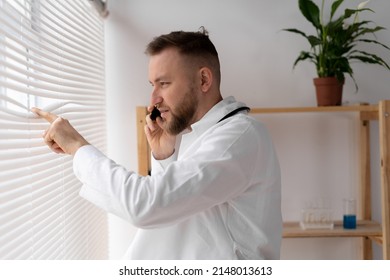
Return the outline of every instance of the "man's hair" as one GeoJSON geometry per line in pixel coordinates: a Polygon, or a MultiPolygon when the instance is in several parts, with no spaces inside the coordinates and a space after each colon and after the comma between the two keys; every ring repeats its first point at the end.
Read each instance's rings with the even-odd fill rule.
{"type": "Polygon", "coordinates": [[[169,48],[176,48],[179,52],[181,54],[197,61],[203,66],[209,67],[213,71],[216,81],[219,87],[221,77],[220,70],[220,65],[217,51],[214,45],[209,38],[207,30],[202,26],[197,32],[176,31],[156,37],[147,45],[145,53],[152,56],[160,53],[169,48]]]}

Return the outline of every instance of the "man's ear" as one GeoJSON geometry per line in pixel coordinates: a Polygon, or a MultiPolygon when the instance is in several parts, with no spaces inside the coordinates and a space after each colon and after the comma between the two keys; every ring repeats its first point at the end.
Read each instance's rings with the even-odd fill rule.
{"type": "Polygon", "coordinates": [[[200,74],[200,78],[201,84],[200,84],[202,92],[208,92],[213,82],[213,75],[211,70],[207,67],[202,67],[199,72],[200,74]]]}

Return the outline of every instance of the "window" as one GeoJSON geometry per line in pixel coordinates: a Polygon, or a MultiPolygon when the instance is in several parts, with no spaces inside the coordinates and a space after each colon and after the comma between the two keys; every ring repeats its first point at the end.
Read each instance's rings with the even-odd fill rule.
{"type": "Polygon", "coordinates": [[[41,135],[48,125],[43,120],[37,119],[29,109],[34,106],[53,112],[66,118],[75,126],[88,141],[104,152],[106,146],[104,76],[104,36],[102,20],[87,0],[78,1],[30,0],[0,0],[0,255],[0,259],[107,259],[107,222],[105,213],[77,196],[82,184],[73,176],[71,156],[53,154],[43,142],[41,135]]]}

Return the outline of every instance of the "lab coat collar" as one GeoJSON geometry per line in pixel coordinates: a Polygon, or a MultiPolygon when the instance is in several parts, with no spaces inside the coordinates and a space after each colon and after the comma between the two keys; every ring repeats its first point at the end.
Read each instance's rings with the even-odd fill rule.
{"type": "Polygon", "coordinates": [[[218,123],[218,121],[235,109],[245,106],[245,104],[241,102],[237,102],[233,96],[228,96],[230,97],[225,98],[221,101],[212,107],[198,122],[194,123],[191,127],[191,132],[196,136],[200,136],[208,129],[212,126],[218,123]]]}

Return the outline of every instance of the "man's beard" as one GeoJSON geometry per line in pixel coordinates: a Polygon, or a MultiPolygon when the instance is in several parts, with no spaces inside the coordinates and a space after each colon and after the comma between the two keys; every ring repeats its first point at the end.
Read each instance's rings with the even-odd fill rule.
{"type": "Polygon", "coordinates": [[[167,122],[166,129],[167,133],[173,135],[177,135],[187,128],[192,124],[194,116],[198,106],[198,101],[196,95],[195,89],[192,85],[183,98],[181,104],[174,108],[175,109],[174,113],[171,109],[171,114],[172,118],[170,122],[167,122]]]}

